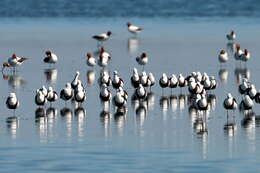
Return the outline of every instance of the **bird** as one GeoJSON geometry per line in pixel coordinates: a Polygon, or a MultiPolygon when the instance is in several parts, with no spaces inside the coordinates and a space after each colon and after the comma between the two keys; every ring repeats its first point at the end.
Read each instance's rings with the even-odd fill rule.
{"type": "Polygon", "coordinates": [[[145,71],[144,70],[140,76],[140,84],[141,84],[145,87],[149,86],[148,85],[148,77],[145,71]]]}
{"type": "Polygon", "coordinates": [[[107,52],[105,50],[102,46],[101,49],[102,50],[100,50],[98,62],[99,66],[103,67],[107,66],[109,61],[111,58],[110,54],[107,52]]]}
{"type": "Polygon", "coordinates": [[[178,80],[175,74],[171,74],[173,75],[169,78],[169,87],[172,89],[177,87],[178,85],[178,80]]]}
{"type": "Polygon", "coordinates": [[[86,91],[84,87],[82,86],[81,81],[78,86],[74,89],[74,97],[75,101],[81,104],[86,100],[86,91]]]}
{"type": "Polygon", "coordinates": [[[148,85],[150,88],[151,91],[151,87],[154,86],[156,81],[154,76],[153,73],[149,72],[148,75],[148,85]]]}
{"type": "Polygon", "coordinates": [[[253,100],[254,100],[257,93],[257,92],[256,88],[254,84],[251,84],[249,88],[248,89],[246,94],[253,100]]]}
{"type": "Polygon", "coordinates": [[[148,62],[148,57],[146,53],[142,53],[140,56],[136,57],[136,60],[138,64],[143,66],[144,69],[144,64],[145,66],[148,62]]]}
{"type": "Polygon", "coordinates": [[[223,103],[224,108],[227,110],[227,114],[228,116],[228,112],[229,110],[233,110],[237,109],[237,102],[235,98],[233,97],[231,93],[228,93],[226,98],[225,99],[223,103]]]}
{"type": "Polygon", "coordinates": [[[136,68],[134,68],[133,71],[133,73],[131,77],[131,83],[134,88],[137,88],[139,86],[140,82],[140,77],[136,68]]]}
{"type": "Polygon", "coordinates": [[[179,74],[178,81],[178,86],[181,88],[187,86],[187,82],[182,74],[179,74]]]}
{"type": "Polygon", "coordinates": [[[112,32],[111,31],[107,31],[106,33],[99,34],[92,36],[92,38],[100,42],[102,42],[108,40],[112,34],[112,32]]]}
{"type": "Polygon", "coordinates": [[[169,86],[169,80],[166,74],[164,73],[163,72],[162,76],[159,81],[159,84],[161,88],[165,88],[169,86]]]}
{"type": "Polygon", "coordinates": [[[241,60],[241,56],[245,53],[240,49],[240,45],[238,44],[236,44],[236,51],[234,55],[235,60],[241,60]]]}
{"type": "Polygon", "coordinates": [[[42,88],[39,89],[39,91],[41,91],[44,96],[47,97],[48,91],[47,89],[43,84],[42,88]]]}
{"type": "Polygon", "coordinates": [[[226,51],[225,50],[221,50],[219,55],[218,58],[220,63],[224,63],[228,61],[228,55],[226,51]]]}
{"type": "Polygon", "coordinates": [[[102,84],[101,87],[100,91],[100,95],[99,95],[101,100],[104,101],[109,101],[112,97],[112,95],[106,84],[102,84]]]}
{"type": "Polygon", "coordinates": [[[6,105],[8,109],[13,109],[14,111],[18,108],[20,104],[18,98],[17,100],[16,94],[12,92],[13,93],[10,93],[6,100],[6,105]]]}
{"type": "Polygon", "coordinates": [[[71,86],[74,90],[76,88],[79,82],[79,77],[80,73],[81,72],[77,71],[72,82],[71,81],[71,86]]]}
{"type": "Polygon", "coordinates": [[[52,105],[52,102],[54,102],[58,100],[58,95],[56,91],[54,91],[52,87],[49,87],[48,90],[47,99],[52,105]]]}
{"type": "Polygon", "coordinates": [[[247,62],[250,58],[251,57],[249,51],[246,49],[245,49],[243,54],[241,55],[240,59],[245,62],[247,62]]]}
{"type": "Polygon", "coordinates": [[[87,60],[87,65],[91,67],[95,66],[96,64],[96,59],[90,54],[92,53],[88,53],[86,54],[87,60]]]}
{"type": "Polygon", "coordinates": [[[234,31],[232,29],[231,33],[226,35],[226,37],[228,40],[229,41],[234,41],[236,39],[236,35],[234,31]]]}
{"type": "Polygon", "coordinates": [[[68,83],[64,86],[66,87],[62,89],[60,93],[60,98],[66,102],[66,101],[70,100],[73,96],[73,90],[70,83],[68,83]]]}
{"type": "Polygon", "coordinates": [[[247,79],[245,78],[243,78],[243,80],[241,84],[240,84],[238,88],[239,92],[239,93],[243,95],[244,94],[249,90],[250,86],[250,85],[247,79]]]}
{"type": "Polygon", "coordinates": [[[13,67],[14,72],[15,70],[17,69],[15,68],[23,64],[24,60],[25,61],[29,59],[24,57],[19,57],[15,55],[17,54],[12,54],[12,55],[9,59],[8,57],[8,61],[3,63],[3,67],[2,70],[3,72],[4,68],[9,67],[13,67]]]}
{"type": "Polygon", "coordinates": [[[202,111],[206,111],[208,108],[208,103],[207,99],[205,95],[201,95],[201,98],[197,100],[197,106],[198,110],[202,111]]]}
{"type": "Polygon", "coordinates": [[[147,96],[147,92],[145,88],[144,88],[142,84],[139,84],[139,86],[140,87],[136,88],[135,92],[135,96],[139,99],[145,99],[147,96]]]}
{"type": "Polygon", "coordinates": [[[242,100],[240,104],[240,110],[244,110],[247,111],[252,109],[254,104],[252,99],[247,95],[245,95],[245,96],[242,100]]]}
{"type": "Polygon", "coordinates": [[[210,90],[213,90],[217,88],[217,82],[214,76],[210,76],[210,80],[211,84],[210,90]]]}
{"type": "Polygon", "coordinates": [[[112,86],[116,89],[120,88],[118,87],[123,87],[124,83],[125,82],[121,79],[123,78],[120,78],[117,71],[114,71],[113,73],[112,86]]]}
{"type": "Polygon", "coordinates": [[[45,52],[46,56],[43,60],[45,63],[54,64],[58,61],[58,59],[57,55],[52,52],[53,51],[48,50],[45,52]]]}
{"type": "Polygon", "coordinates": [[[101,71],[100,76],[98,80],[100,87],[102,84],[106,84],[106,86],[110,86],[112,83],[111,77],[109,75],[107,71],[101,71]]]}
{"type": "Polygon", "coordinates": [[[136,34],[140,33],[143,29],[134,25],[129,22],[127,22],[128,31],[131,33],[136,34]]]}
{"type": "Polygon", "coordinates": [[[121,93],[120,91],[117,91],[115,96],[113,97],[113,101],[114,105],[118,107],[122,107],[126,105],[127,104],[127,100],[125,98],[121,93]]]}
{"type": "Polygon", "coordinates": [[[36,91],[35,100],[36,105],[40,106],[44,106],[47,102],[47,98],[46,97],[41,90],[37,89],[36,91]]]}
{"type": "Polygon", "coordinates": [[[255,96],[255,102],[258,104],[260,104],[260,91],[258,91],[255,96]]]}

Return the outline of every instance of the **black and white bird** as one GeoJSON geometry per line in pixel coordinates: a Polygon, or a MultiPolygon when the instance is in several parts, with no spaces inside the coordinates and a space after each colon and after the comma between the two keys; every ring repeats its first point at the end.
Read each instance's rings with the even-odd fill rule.
{"type": "Polygon", "coordinates": [[[44,106],[47,102],[47,99],[43,92],[41,90],[37,89],[36,91],[35,100],[36,105],[40,106],[44,106]]]}
{"type": "Polygon", "coordinates": [[[140,77],[136,68],[134,68],[133,71],[133,73],[131,77],[131,83],[134,88],[137,88],[139,86],[140,82],[140,77]]]}
{"type": "Polygon", "coordinates": [[[112,34],[111,30],[110,32],[109,30],[107,33],[98,34],[93,36],[92,38],[100,42],[103,42],[109,39],[112,34]]]}
{"type": "Polygon", "coordinates": [[[209,110],[208,109],[209,105],[207,99],[205,95],[201,95],[201,98],[197,100],[197,106],[198,110],[203,111],[209,110]]]}
{"type": "Polygon", "coordinates": [[[256,88],[254,84],[253,85],[252,83],[247,91],[247,95],[253,100],[254,100],[257,93],[257,92],[256,88]]]}
{"type": "Polygon", "coordinates": [[[113,101],[114,105],[118,107],[122,107],[126,105],[127,104],[127,100],[125,98],[121,93],[120,91],[117,91],[115,96],[113,97],[113,101]]]}
{"type": "Polygon", "coordinates": [[[82,104],[86,99],[86,91],[84,87],[82,86],[81,81],[78,86],[74,89],[74,100],[80,104],[82,104]]]}
{"type": "Polygon", "coordinates": [[[226,98],[225,99],[223,103],[224,108],[227,110],[227,114],[228,116],[228,111],[230,110],[234,110],[237,109],[237,102],[235,98],[230,94],[232,93],[228,93],[226,98]]]}
{"type": "Polygon", "coordinates": [[[239,86],[238,88],[239,92],[239,93],[243,95],[244,94],[249,90],[250,86],[250,84],[246,78],[243,78],[242,82],[239,86]]]}
{"type": "Polygon", "coordinates": [[[241,57],[244,53],[241,49],[239,44],[236,44],[236,50],[234,56],[235,60],[241,60],[241,57]]]}
{"type": "Polygon", "coordinates": [[[7,96],[6,105],[8,109],[11,109],[16,110],[19,106],[20,104],[17,98],[15,93],[10,93],[8,97],[7,96]]]}
{"type": "Polygon", "coordinates": [[[211,85],[210,89],[213,90],[217,88],[217,82],[214,76],[210,76],[210,79],[211,85]]]}
{"type": "Polygon", "coordinates": [[[80,79],[79,81],[80,72],[78,71],[77,71],[74,77],[74,78],[71,83],[71,86],[74,90],[76,88],[79,83],[80,79]]]}
{"type": "Polygon", "coordinates": [[[165,88],[169,86],[169,80],[166,74],[164,73],[163,72],[162,76],[159,81],[159,84],[161,88],[165,88]]]}
{"type": "Polygon", "coordinates": [[[67,83],[65,87],[65,88],[62,89],[60,93],[60,98],[66,102],[72,98],[73,96],[73,90],[70,83],[67,83]]]}
{"type": "Polygon", "coordinates": [[[52,87],[49,87],[48,90],[47,99],[52,105],[52,102],[54,102],[58,100],[58,95],[56,91],[54,91],[52,87]]]}
{"type": "Polygon", "coordinates": [[[178,84],[178,80],[175,74],[171,74],[173,75],[169,78],[169,86],[171,89],[176,88],[177,88],[178,84]]]}
{"type": "Polygon", "coordinates": [[[136,34],[140,33],[143,29],[134,25],[129,22],[127,23],[128,31],[133,34],[136,34]]]}
{"type": "Polygon", "coordinates": [[[88,53],[86,54],[87,60],[87,65],[91,67],[95,66],[96,64],[96,59],[90,54],[92,53],[88,53]]]}
{"type": "Polygon", "coordinates": [[[39,91],[41,91],[44,96],[47,97],[48,91],[47,89],[43,84],[42,88],[39,89],[39,91]]]}
{"type": "Polygon", "coordinates": [[[247,111],[252,109],[254,104],[252,99],[247,95],[245,95],[245,96],[242,100],[239,106],[240,106],[240,110],[242,110],[247,111]]]}
{"type": "Polygon", "coordinates": [[[229,41],[234,41],[236,39],[236,35],[234,31],[232,29],[231,33],[226,35],[226,37],[228,40],[229,41]]]}
{"type": "Polygon", "coordinates": [[[140,56],[136,57],[136,60],[138,64],[143,66],[147,64],[148,62],[148,57],[146,53],[142,53],[140,56]]]}
{"type": "Polygon", "coordinates": [[[245,49],[243,54],[241,55],[240,59],[245,62],[247,62],[251,57],[251,56],[248,50],[246,49],[245,49]]]}
{"type": "Polygon", "coordinates": [[[111,77],[110,77],[108,72],[106,71],[101,71],[100,76],[98,81],[100,86],[103,84],[106,84],[106,86],[110,86],[112,83],[111,77]]]}
{"type": "Polygon", "coordinates": [[[187,87],[187,82],[183,75],[181,74],[179,74],[178,81],[178,86],[181,88],[185,87],[186,85],[187,87]]]}
{"type": "Polygon", "coordinates": [[[109,61],[111,58],[110,54],[109,53],[105,51],[104,47],[101,47],[99,55],[98,64],[100,65],[98,66],[105,67],[107,66],[109,61]]]}
{"type": "Polygon", "coordinates": [[[120,78],[117,71],[114,71],[113,73],[112,86],[116,89],[120,88],[118,87],[123,87],[124,86],[124,82],[122,78],[120,78]]]}
{"type": "Polygon", "coordinates": [[[142,84],[139,84],[139,86],[140,87],[136,88],[135,92],[135,96],[139,99],[145,99],[147,96],[147,92],[145,88],[144,88],[142,84]]]}
{"type": "Polygon", "coordinates": [[[53,64],[55,64],[58,60],[58,59],[57,55],[52,52],[53,51],[48,50],[45,52],[46,56],[43,61],[46,63],[53,64]]]}
{"type": "Polygon", "coordinates": [[[144,87],[148,87],[148,77],[145,71],[144,70],[140,76],[140,85],[141,83],[144,87]]]}
{"type": "Polygon", "coordinates": [[[255,102],[258,104],[260,104],[260,92],[259,90],[255,96],[255,102]]]}
{"type": "Polygon", "coordinates": [[[151,91],[151,87],[154,86],[156,81],[154,75],[150,72],[149,71],[148,78],[148,85],[150,88],[151,91]]]}
{"type": "Polygon", "coordinates": [[[225,50],[221,50],[219,55],[218,58],[219,62],[222,63],[226,63],[228,60],[229,59],[228,54],[225,50]]]}
{"type": "Polygon", "coordinates": [[[111,100],[112,96],[112,95],[106,84],[102,84],[101,87],[100,91],[100,95],[99,95],[101,100],[103,101],[107,101],[111,100]]]}

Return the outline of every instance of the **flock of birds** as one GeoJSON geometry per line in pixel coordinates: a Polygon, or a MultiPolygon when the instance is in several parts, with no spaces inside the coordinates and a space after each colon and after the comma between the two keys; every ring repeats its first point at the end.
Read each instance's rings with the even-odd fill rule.
{"type": "MultiPolygon", "coordinates": [[[[135,89],[133,97],[137,100],[146,100],[149,93],[157,82],[162,89],[162,93],[167,88],[173,89],[178,88],[187,88],[190,95],[190,105],[198,114],[197,124],[200,124],[200,132],[208,132],[204,125],[205,121],[203,117],[209,108],[209,93],[217,88],[218,84],[214,76],[210,76],[206,73],[197,72],[193,72],[186,76],[173,74],[170,77],[163,73],[160,79],[156,80],[152,72],[147,74],[144,70],[144,66],[147,64],[149,60],[147,53],[143,52],[140,56],[136,57],[136,62],[141,66],[143,66],[142,72],[138,72],[137,68],[133,68],[133,73],[130,79],[133,88],[135,89]]],[[[86,88],[80,78],[80,72],[77,71],[71,82],[66,83],[65,87],[59,92],[55,91],[52,87],[47,88],[43,86],[35,91],[35,104],[40,107],[44,107],[48,102],[51,105],[60,98],[66,103],[69,101],[73,101],[80,107],[87,97],[87,93],[86,88]]],[[[117,109],[117,111],[123,114],[127,111],[126,107],[128,100],[128,94],[124,87],[124,81],[119,75],[118,71],[114,71],[111,77],[107,71],[102,71],[98,80],[98,83],[100,87],[100,92],[99,96],[102,102],[108,102],[112,101],[117,109]],[[115,89],[115,95],[112,94],[111,88],[115,89]]],[[[250,112],[255,102],[260,104],[260,92],[256,90],[255,85],[251,83],[245,78],[239,86],[239,91],[243,97],[242,101],[238,104],[235,98],[229,92],[223,102],[223,106],[227,111],[227,117],[229,117],[229,111],[233,111],[239,107],[242,110],[250,112]]],[[[113,32],[110,31],[91,37],[96,40],[100,46],[99,55],[97,60],[90,52],[86,54],[87,65],[91,67],[98,65],[104,68],[107,66],[112,58],[109,52],[107,52],[103,46],[103,42],[109,40],[113,32]]],[[[14,72],[17,67],[23,64],[28,59],[23,57],[19,57],[14,54],[7,60],[9,61],[3,63],[3,71],[6,68],[12,68],[14,72]]],[[[239,44],[235,44],[235,52],[231,55],[237,60],[247,62],[250,58],[250,54],[247,49],[241,50],[239,44]]],[[[19,101],[14,92],[11,92],[6,101],[6,105],[8,109],[16,110],[19,106],[19,101]]],[[[58,56],[52,51],[48,50],[45,52],[46,56],[43,60],[45,63],[54,64],[58,61],[58,56]]],[[[230,55],[225,50],[221,50],[218,57],[220,63],[224,63],[228,61],[230,55]]],[[[136,35],[144,30],[128,22],[127,25],[128,31],[136,35]]],[[[233,31],[226,36],[229,42],[233,43],[236,38],[236,33],[233,31]]],[[[224,129],[235,129],[235,123],[227,123],[224,129]]]]}

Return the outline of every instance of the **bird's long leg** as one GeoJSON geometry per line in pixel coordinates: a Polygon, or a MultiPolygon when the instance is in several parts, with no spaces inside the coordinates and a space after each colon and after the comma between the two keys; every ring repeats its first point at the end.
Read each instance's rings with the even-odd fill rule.
{"type": "Polygon", "coordinates": [[[142,65],[142,71],[144,71],[144,65],[142,65]]]}

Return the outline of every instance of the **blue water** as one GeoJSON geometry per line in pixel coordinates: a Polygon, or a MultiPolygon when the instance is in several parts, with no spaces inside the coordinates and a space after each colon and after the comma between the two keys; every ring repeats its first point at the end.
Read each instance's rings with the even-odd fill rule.
{"type": "Polygon", "coordinates": [[[193,17],[235,17],[240,16],[253,17],[260,17],[260,1],[256,0],[245,0],[241,1],[233,0],[22,0],[0,0],[0,16],[3,17],[88,17],[131,17],[193,17]]]}

